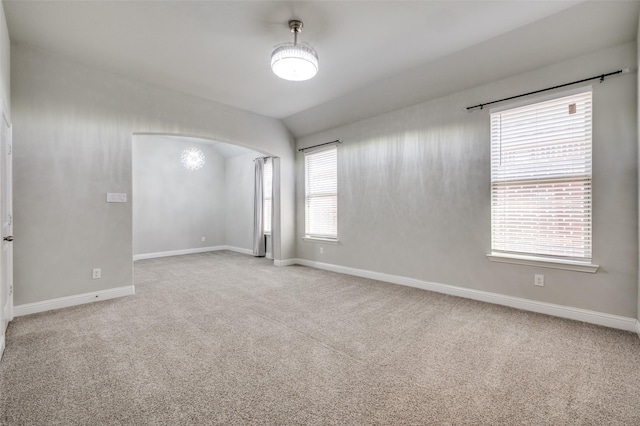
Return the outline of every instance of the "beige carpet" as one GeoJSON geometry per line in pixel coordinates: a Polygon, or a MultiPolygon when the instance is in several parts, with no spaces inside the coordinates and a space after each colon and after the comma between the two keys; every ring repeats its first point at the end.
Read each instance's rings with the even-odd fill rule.
{"type": "Polygon", "coordinates": [[[135,296],[16,318],[8,328],[8,343],[0,369],[0,423],[4,425],[62,425],[319,424],[570,425],[640,425],[640,339],[634,334],[414,289],[302,267],[273,267],[269,261],[229,252],[217,252],[135,262],[135,296]]]}

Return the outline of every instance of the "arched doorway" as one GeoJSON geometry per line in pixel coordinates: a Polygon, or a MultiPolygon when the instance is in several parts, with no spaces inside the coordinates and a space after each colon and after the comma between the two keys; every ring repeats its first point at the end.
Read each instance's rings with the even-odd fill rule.
{"type": "MultiPolygon", "coordinates": [[[[237,144],[199,137],[170,134],[134,133],[132,140],[132,212],[133,260],[220,250],[230,250],[251,255],[253,240],[253,225],[254,181],[253,160],[258,157],[269,157],[273,159],[274,188],[273,192],[274,222],[280,216],[275,212],[279,195],[278,177],[280,162],[267,153],[237,144]]],[[[273,258],[275,245],[279,240],[279,227],[276,223],[265,238],[267,257],[273,258]]]]}

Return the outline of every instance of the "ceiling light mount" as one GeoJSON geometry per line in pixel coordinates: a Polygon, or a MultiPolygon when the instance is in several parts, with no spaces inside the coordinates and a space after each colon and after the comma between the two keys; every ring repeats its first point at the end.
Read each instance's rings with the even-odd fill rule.
{"type": "Polygon", "coordinates": [[[297,35],[302,32],[303,26],[303,22],[298,20],[290,20],[289,23],[289,27],[292,33],[294,33],[294,43],[296,43],[297,39],[297,35]]]}
{"type": "Polygon", "coordinates": [[[273,72],[279,77],[291,81],[303,81],[314,77],[318,71],[318,57],[317,53],[313,47],[307,43],[298,43],[298,35],[302,30],[303,26],[303,22],[299,20],[290,20],[288,24],[291,31],[294,35],[294,43],[289,42],[278,45],[271,55],[271,65],[273,72]]]}

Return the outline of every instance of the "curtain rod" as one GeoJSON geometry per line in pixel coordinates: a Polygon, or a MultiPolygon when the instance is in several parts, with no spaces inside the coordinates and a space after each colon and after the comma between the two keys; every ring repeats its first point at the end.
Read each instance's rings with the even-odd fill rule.
{"type": "Polygon", "coordinates": [[[304,148],[298,149],[299,152],[303,152],[303,151],[321,146],[332,144],[340,143],[344,142],[340,139],[337,139],[337,140],[320,144],[304,148]]]}
{"type": "Polygon", "coordinates": [[[522,94],[505,98],[499,100],[483,103],[466,108],[466,110],[471,110],[476,108],[480,108],[482,110],[485,106],[501,102],[518,98],[530,95],[563,87],[580,83],[597,79],[600,79],[600,83],[602,83],[606,77],[613,75],[631,72],[628,68],[623,69],[608,73],[599,75],[592,77],[563,84],[522,94]]]}

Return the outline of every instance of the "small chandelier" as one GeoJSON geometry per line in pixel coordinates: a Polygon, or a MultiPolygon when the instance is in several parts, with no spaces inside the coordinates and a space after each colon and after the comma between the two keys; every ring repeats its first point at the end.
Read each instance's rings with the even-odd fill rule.
{"type": "Polygon", "coordinates": [[[296,20],[289,20],[289,26],[291,31],[294,35],[294,43],[289,42],[278,45],[271,55],[271,66],[274,73],[279,77],[286,80],[295,81],[304,81],[312,78],[317,74],[318,68],[318,55],[314,48],[307,43],[302,43],[298,44],[297,37],[303,27],[302,21],[296,20]]]}
{"type": "Polygon", "coordinates": [[[205,163],[205,156],[203,152],[199,149],[195,148],[189,148],[182,151],[181,158],[181,162],[186,169],[194,171],[199,169],[203,167],[205,163]]]}

